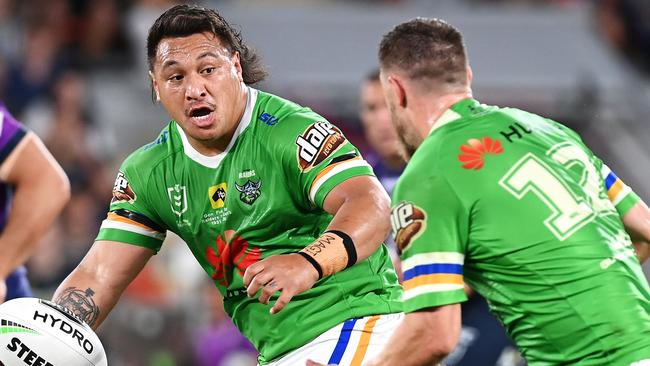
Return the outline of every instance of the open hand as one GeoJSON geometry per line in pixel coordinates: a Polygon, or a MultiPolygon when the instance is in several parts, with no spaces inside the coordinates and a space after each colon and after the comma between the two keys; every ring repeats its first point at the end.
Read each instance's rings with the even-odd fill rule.
{"type": "Polygon", "coordinates": [[[314,267],[302,256],[295,253],[271,256],[248,267],[244,274],[244,284],[247,288],[248,297],[254,297],[261,288],[262,290],[259,299],[260,303],[267,304],[272,295],[278,291],[282,291],[269,313],[274,314],[282,310],[294,296],[306,291],[312,287],[318,279],[318,273],[314,267]]]}

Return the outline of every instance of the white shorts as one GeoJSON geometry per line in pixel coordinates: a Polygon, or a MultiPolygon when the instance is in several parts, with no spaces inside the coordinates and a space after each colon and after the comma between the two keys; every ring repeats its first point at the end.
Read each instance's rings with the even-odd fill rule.
{"type": "Polygon", "coordinates": [[[366,317],[348,320],[328,330],[307,344],[287,354],[281,358],[268,364],[268,366],[303,366],[308,359],[324,364],[332,364],[350,366],[360,366],[364,360],[369,360],[379,355],[387,344],[389,339],[405,317],[403,313],[393,313],[366,317]]]}

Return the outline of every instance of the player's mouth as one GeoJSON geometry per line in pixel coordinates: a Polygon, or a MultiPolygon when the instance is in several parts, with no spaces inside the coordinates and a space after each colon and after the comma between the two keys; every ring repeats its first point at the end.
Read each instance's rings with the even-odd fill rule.
{"type": "Polygon", "coordinates": [[[201,106],[199,107],[195,107],[191,109],[188,114],[190,121],[198,127],[209,127],[213,123],[214,117],[214,109],[208,106],[201,106]]]}

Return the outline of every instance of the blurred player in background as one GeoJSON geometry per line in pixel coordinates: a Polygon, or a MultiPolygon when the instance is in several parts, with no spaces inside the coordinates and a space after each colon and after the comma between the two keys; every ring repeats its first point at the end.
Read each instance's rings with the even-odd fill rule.
{"type": "Polygon", "coordinates": [[[377,69],[369,73],[361,83],[360,92],[360,111],[359,116],[362,124],[365,137],[372,150],[364,154],[365,158],[373,168],[375,174],[386,190],[390,194],[403,170],[406,163],[400,151],[399,141],[395,129],[392,125],[390,118],[390,113],[386,105],[379,78],[379,70],[377,69]]]}
{"type": "Polygon", "coordinates": [[[173,118],[155,141],[137,150],[124,161],[116,179],[110,211],[90,252],[55,292],[55,301],[74,312],[96,329],[107,316],[126,287],[161,246],[167,229],[181,236],[224,297],[224,307],[236,326],[260,351],[259,362],[265,365],[303,365],[308,356],[325,362],[355,365],[378,354],[401,320],[401,289],[383,241],[389,230],[389,199],[370,168],[338,128],[307,108],[248,86],[262,80],[266,76],[255,53],[242,43],[241,37],[217,12],[190,5],[178,5],[163,13],[150,28],[147,44],[149,67],[155,95],[173,118]]]}
{"type": "Polygon", "coordinates": [[[575,132],[558,123],[520,110],[483,105],[472,98],[471,83],[472,76],[461,35],[455,28],[440,20],[419,18],[399,25],[383,37],[379,53],[382,86],[409,163],[393,194],[392,224],[398,246],[402,249],[406,319],[391,340],[392,346],[371,365],[428,365],[443,358],[456,344],[460,331],[460,302],[466,301],[463,280],[489,300],[492,311],[499,317],[530,365],[645,365],[650,363],[650,289],[638,263],[647,259],[650,236],[650,210],[612,171],[587,148],[575,132]]]}
{"type": "MultiPolygon", "coordinates": [[[[462,330],[458,345],[454,350],[445,360],[445,364],[452,366],[499,365],[503,366],[520,364],[521,360],[518,353],[505,333],[503,328],[489,311],[487,301],[467,287],[468,301],[462,304],[462,330]]],[[[366,138],[373,151],[364,155],[367,161],[371,164],[376,175],[387,191],[391,192],[405,165],[405,161],[396,131],[391,121],[391,115],[386,103],[380,81],[380,74],[378,68],[369,73],[361,84],[360,93],[361,106],[360,117],[366,138]]],[[[395,242],[389,237],[386,243],[396,253],[395,242]]],[[[400,270],[399,256],[395,253],[394,264],[396,268],[400,270]]],[[[401,279],[402,274],[398,273],[401,279]]]]}
{"type": "Polygon", "coordinates": [[[38,242],[61,211],[70,197],[70,187],[68,179],[63,170],[37,136],[15,120],[6,108],[0,102],[0,231],[0,302],[16,298],[33,296],[27,278],[27,271],[22,265],[34,251],[38,242]]]}

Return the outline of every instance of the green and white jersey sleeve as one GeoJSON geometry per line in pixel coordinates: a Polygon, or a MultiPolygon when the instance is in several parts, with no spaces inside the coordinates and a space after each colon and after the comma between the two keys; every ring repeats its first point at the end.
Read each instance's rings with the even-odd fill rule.
{"type": "Polygon", "coordinates": [[[275,146],[282,160],[288,184],[292,185],[296,192],[301,192],[302,203],[304,207],[322,207],[326,196],[335,186],[348,179],[357,176],[374,175],[371,167],[361,156],[357,148],[348,141],[340,129],[309,109],[304,108],[283,118],[282,122],[277,125],[269,135],[269,145],[275,146]]]}
{"type": "Polygon", "coordinates": [[[421,159],[414,157],[406,170],[393,194],[393,205],[391,219],[392,228],[398,248],[402,251],[403,288],[404,311],[411,312],[423,308],[461,302],[467,299],[464,291],[463,268],[468,232],[468,212],[452,187],[444,177],[429,166],[421,159]]]}
{"type": "Polygon", "coordinates": [[[639,196],[628,186],[606,165],[602,163],[601,172],[608,198],[612,203],[621,217],[622,217],[635,205],[640,201],[639,196]]]}
{"type": "Polygon", "coordinates": [[[117,175],[113,189],[113,196],[107,218],[103,221],[96,240],[106,240],[126,243],[149,248],[158,252],[166,235],[166,228],[162,225],[160,220],[152,209],[154,206],[150,203],[151,197],[149,197],[151,191],[147,187],[151,171],[150,166],[146,161],[146,146],[134,153],[124,161],[117,175]]]}

